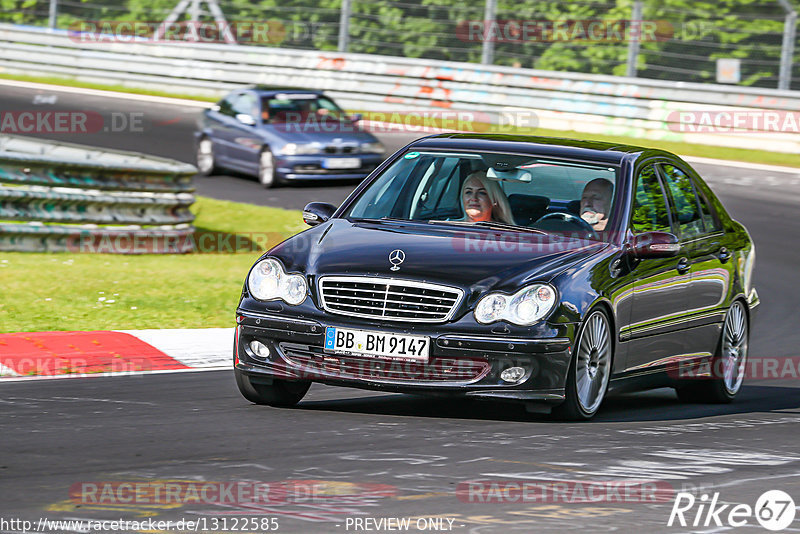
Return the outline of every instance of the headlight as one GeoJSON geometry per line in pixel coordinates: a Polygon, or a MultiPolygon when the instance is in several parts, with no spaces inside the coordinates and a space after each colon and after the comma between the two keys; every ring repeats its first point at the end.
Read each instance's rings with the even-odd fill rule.
{"type": "Polygon", "coordinates": [[[257,263],[251,271],[248,277],[248,288],[253,297],[261,301],[280,299],[291,305],[298,305],[305,300],[307,293],[307,283],[304,276],[300,274],[287,274],[280,262],[274,259],[268,258],[257,263]]]}
{"type": "Polygon", "coordinates": [[[288,143],[281,149],[281,153],[285,155],[295,155],[312,154],[316,154],[320,152],[320,147],[317,143],[308,144],[304,144],[288,143]]]}
{"type": "Polygon", "coordinates": [[[556,301],[556,292],[551,286],[544,284],[535,284],[526,287],[511,295],[496,292],[487,294],[477,304],[474,311],[474,316],[479,323],[487,324],[503,320],[522,326],[532,325],[548,314],[554,306],[556,301]]]}
{"type": "Polygon", "coordinates": [[[379,142],[372,142],[370,143],[364,143],[360,145],[360,149],[362,153],[369,153],[382,154],[385,152],[385,148],[383,144],[379,142]]]}

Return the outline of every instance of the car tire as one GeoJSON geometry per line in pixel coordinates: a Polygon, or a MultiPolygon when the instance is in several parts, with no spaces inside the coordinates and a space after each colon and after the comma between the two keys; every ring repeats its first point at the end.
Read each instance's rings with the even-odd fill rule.
{"type": "Polygon", "coordinates": [[[259,155],[258,176],[259,183],[265,188],[268,189],[278,185],[278,180],[275,171],[273,154],[268,147],[264,147],[259,155]]]}
{"type": "Polygon", "coordinates": [[[746,367],[749,343],[749,326],[747,314],[744,304],[737,300],[732,304],[727,313],[718,344],[716,353],[711,363],[712,369],[710,379],[685,379],[675,389],[680,401],[690,403],[731,403],[740,391],[746,367]]]}
{"type": "Polygon", "coordinates": [[[291,407],[297,404],[305,395],[310,387],[311,383],[307,381],[290,381],[277,379],[273,379],[271,385],[255,383],[250,378],[237,369],[234,369],[237,386],[244,398],[256,404],[277,407],[291,407]]]}
{"type": "Polygon", "coordinates": [[[596,308],[589,313],[581,325],[577,336],[568,370],[564,403],[553,409],[553,415],[559,418],[569,420],[589,420],[598,412],[607,391],[613,360],[613,339],[608,316],[602,309],[596,308]]]}
{"type": "Polygon", "coordinates": [[[196,155],[196,163],[200,175],[205,176],[210,176],[216,174],[219,170],[216,164],[216,159],[214,153],[213,144],[212,140],[207,137],[202,137],[198,143],[196,155]]]}

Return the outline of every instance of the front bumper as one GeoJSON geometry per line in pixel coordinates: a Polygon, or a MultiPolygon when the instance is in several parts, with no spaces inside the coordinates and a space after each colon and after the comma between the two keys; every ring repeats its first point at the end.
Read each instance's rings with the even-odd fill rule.
{"type": "Polygon", "coordinates": [[[282,179],[290,181],[317,180],[337,180],[362,179],[375,169],[384,159],[382,155],[376,154],[338,154],[336,155],[298,155],[288,156],[280,155],[276,156],[276,175],[282,179]],[[359,168],[341,169],[330,169],[325,167],[325,159],[357,159],[361,162],[359,168]]]}
{"type": "Polygon", "coordinates": [[[571,343],[576,325],[566,324],[552,329],[553,337],[541,338],[521,338],[510,335],[481,335],[456,332],[429,324],[415,324],[413,335],[428,335],[431,339],[428,363],[424,363],[334,354],[324,349],[325,327],[332,326],[401,333],[410,333],[408,326],[395,324],[367,325],[350,319],[328,316],[322,321],[308,318],[301,319],[267,312],[255,312],[239,309],[237,313],[236,341],[234,348],[234,364],[237,371],[268,384],[273,378],[288,380],[305,380],[333,385],[397,392],[427,394],[460,395],[468,397],[558,403],[563,401],[571,343]],[[521,367],[525,369],[524,377],[518,383],[507,383],[500,378],[500,373],[509,367],[521,367]],[[248,346],[255,339],[269,347],[270,355],[265,358],[256,356],[248,346]]]}

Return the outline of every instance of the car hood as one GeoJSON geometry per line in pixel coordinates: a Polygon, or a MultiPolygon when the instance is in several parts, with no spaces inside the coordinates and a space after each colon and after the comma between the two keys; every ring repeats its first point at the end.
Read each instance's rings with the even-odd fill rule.
{"type": "Polygon", "coordinates": [[[286,124],[270,124],[262,125],[261,129],[278,136],[287,143],[307,144],[314,142],[325,144],[339,144],[377,142],[376,138],[371,134],[350,123],[320,123],[308,125],[301,123],[288,123],[286,124]]]}
{"type": "Polygon", "coordinates": [[[271,250],[269,254],[282,260],[287,270],[304,272],[312,279],[326,275],[378,276],[434,282],[461,287],[469,292],[499,289],[512,290],[527,282],[547,281],[571,265],[588,257],[607,247],[606,243],[570,240],[536,233],[464,229],[454,226],[420,224],[353,222],[343,219],[335,219],[293,237],[271,250]],[[403,250],[404,259],[394,271],[389,255],[396,250],[403,250]]]}

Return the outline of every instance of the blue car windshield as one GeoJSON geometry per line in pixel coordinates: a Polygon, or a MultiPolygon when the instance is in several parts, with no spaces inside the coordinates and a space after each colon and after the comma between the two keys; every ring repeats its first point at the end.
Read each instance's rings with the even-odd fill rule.
{"type": "Polygon", "coordinates": [[[346,113],[327,97],[311,94],[279,94],[262,99],[262,109],[268,113],[262,118],[271,123],[304,123],[310,121],[321,121],[325,120],[344,121],[348,120],[346,113]]]}
{"type": "Polygon", "coordinates": [[[533,156],[492,153],[447,153],[435,151],[412,151],[405,154],[389,167],[362,192],[343,216],[352,219],[397,219],[467,226],[489,226],[519,231],[529,229],[549,233],[579,235],[590,239],[605,240],[605,229],[611,229],[618,179],[618,168],[605,164],[568,162],[533,156]]]}

